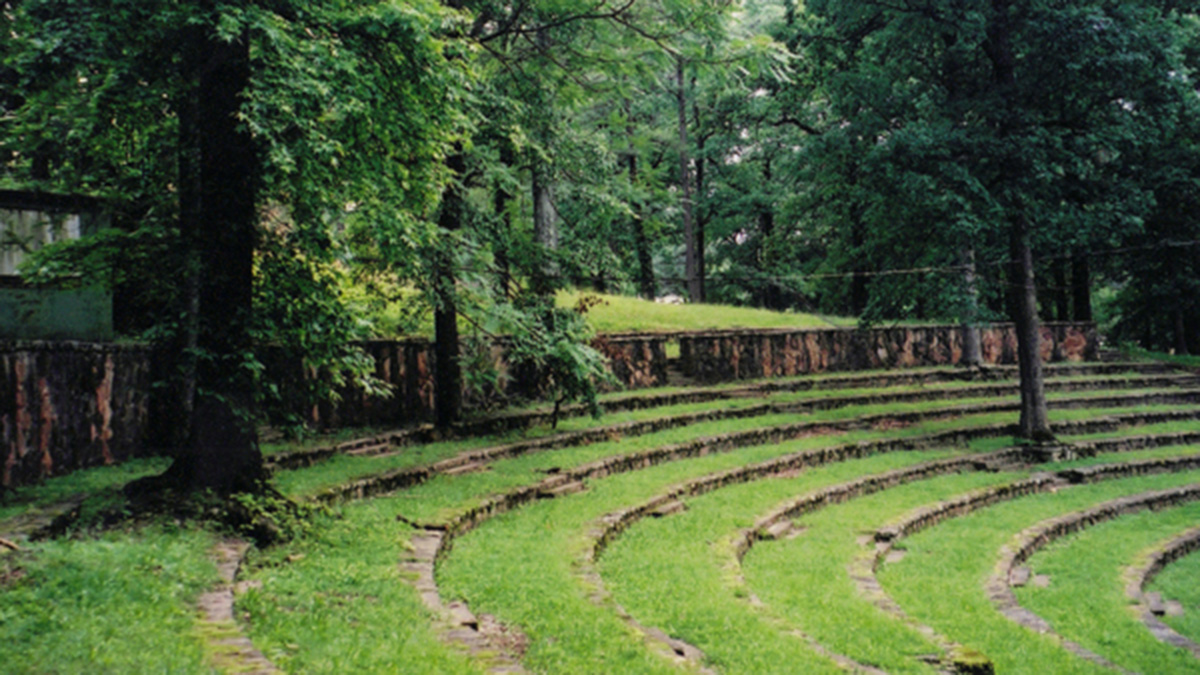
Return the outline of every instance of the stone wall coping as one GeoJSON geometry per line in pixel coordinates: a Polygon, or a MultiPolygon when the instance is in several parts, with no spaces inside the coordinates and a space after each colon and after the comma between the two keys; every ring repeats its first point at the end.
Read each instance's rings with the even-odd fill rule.
{"type": "Polygon", "coordinates": [[[119,351],[149,351],[153,349],[153,345],[147,342],[114,341],[110,342],[65,340],[0,340],[0,353],[8,353],[42,351],[112,352],[119,351]]]}
{"type": "MultiPolygon", "coordinates": [[[[914,325],[876,326],[864,329],[857,327],[777,328],[737,328],[700,331],[636,332],[597,333],[595,337],[609,341],[648,341],[687,338],[725,337],[762,335],[767,336],[814,333],[862,333],[917,329],[959,329],[958,324],[915,324],[914,325]]],[[[152,343],[137,341],[115,341],[109,342],[66,340],[0,340],[0,352],[62,350],[77,350],[84,351],[143,350],[153,348],[152,343]]],[[[422,336],[398,336],[393,338],[376,338],[354,341],[354,344],[370,345],[389,344],[407,344],[425,346],[434,344],[435,340],[422,336]]],[[[1097,326],[1094,322],[1041,322],[1044,327],[1069,327],[1093,329],[1097,326]]],[[[1006,321],[984,325],[980,328],[1001,328],[1014,325],[1006,321]]],[[[501,336],[498,341],[504,342],[507,337],[501,336]]]]}
{"type": "MultiPolygon", "coordinates": [[[[863,328],[855,326],[847,327],[832,326],[828,327],[744,329],[740,328],[705,331],[692,331],[673,333],[673,337],[686,338],[728,337],[763,335],[764,336],[819,333],[863,333],[900,331],[909,330],[959,330],[962,326],[958,324],[902,324],[898,325],[879,325],[863,328]]],[[[1039,326],[1054,328],[1079,328],[1093,331],[1098,325],[1094,322],[1041,322],[1039,326]]],[[[981,330],[996,328],[1009,328],[1015,325],[1010,322],[994,322],[979,326],[981,330]]]]}

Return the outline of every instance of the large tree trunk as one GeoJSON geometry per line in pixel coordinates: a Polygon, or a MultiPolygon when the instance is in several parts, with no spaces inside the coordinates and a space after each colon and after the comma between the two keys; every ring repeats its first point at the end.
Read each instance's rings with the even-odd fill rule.
{"type": "Polygon", "coordinates": [[[677,87],[676,94],[678,114],[679,170],[680,191],[682,196],[683,228],[685,247],[685,275],[687,291],[691,302],[704,302],[701,263],[703,252],[698,243],[693,210],[694,206],[688,139],[686,87],[684,61],[681,56],[676,58],[676,71],[677,87]]]}
{"type": "Polygon", "coordinates": [[[252,266],[256,235],[258,173],[260,165],[254,141],[236,118],[250,77],[249,43],[247,37],[227,42],[196,28],[184,39],[182,66],[193,87],[183,98],[180,129],[181,167],[181,223],[194,247],[195,268],[186,285],[189,294],[185,342],[201,355],[184,381],[183,414],[194,397],[188,443],[164,476],[172,485],[187,490],[210,489],[219,494],[260,490],[265,474],[253,424],[254,386],[243,356],[252,350],[249,328],[252,310],[252,266]]]}
{"type": "Polygon", "coordinates": [[[1037,442],[1047,442],[1056,440],[1049,426],[1048,409],[1044,392],[1044,379],[1040,348],[1041,331],[1037,313],[1037,303],[1034,270],[1028,225],[1023,216],[1018,216],[1012,224],[1011,249],[1014,269],[1013,278],[1016,282],[1014,289],[1014,319],[1017,334],[1021,400],[1019,426],[1019,436],[1037,442]]]}
{"type": "Polygon", "coordinates": [[[454,175],[451,184],[444,190],[439,218],[440,241],[435,268],[435,422],[438,427],[447,428],[459,420],[462,406],[462,378],[459,360],[459,338],[457,316],[456,276],[454,266],[453,237],[461,227],[464,207],[463,189],[460,181],[465,171],[465,160],[460,150],[447,158],[446,165],[454,175]]]}

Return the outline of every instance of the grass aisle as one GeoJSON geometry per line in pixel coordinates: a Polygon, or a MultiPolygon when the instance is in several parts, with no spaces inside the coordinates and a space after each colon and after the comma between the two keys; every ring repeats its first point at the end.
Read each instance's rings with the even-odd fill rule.
{"type": "MultiPolygon", "coordinates": [[[[644,623],[654,625],[701,648],[717,668],[731,672],[770,672],[790,663],[788,652],[808,644],[791,633],[797,628],[807,630],[806,621],[783,620],[748,603],[746,589],[736,583],[736,560],[733,541],[735,531],[752,526],[758,516],[786,499],[868,475],[952,456],[955,452],[937,451],[883,455],[815,468],[789,478],[777,478],[732,486],[685,501],[689,510],[666,518],[641,520],[615,541],[601,559],[601,572],[617,601],[644,623]]],[[[865,663],[876,662],[859,652],[810,633],[822,646],[865,663]]],[[[791,571],[819,562],[807,559],[784,566],[791,571]]],[[[982,482],[984,476],[977,474],[962,477],[972,484],[982,482]]],[[[823,548],[819,555],[827,557],[836,553],[823,548]]],[[[841,615],[842,607],[826,608],[841,615]]],[[[919,649],[934,652],[925,642],[919,649]]]]}
{"type": "Polygon", "coordinates": [[[1130,609],[1122,573],[1140,552],[1193,526],[1200,518],[1200,502],[1179,507],[1130,515],[1094,526],[1068,538],[1059,540],[1034,556],[1026,564],[1033,573],[1049,575],[1049,587],[1040,588],[1032,584],[1014,590],[1021,604],[1050,622],[1057,632],[1125,668],[1145,673],[1200,672],[1200,664],[1191,653],[1157,641],[1130,609]]]}
{"type": "Polygon", "coordinates": [[[432,617],[422,604],[415,588],[404,580],[398,567],[399,551],[412,534],[412,529],[396,520],[396,505],[393,500],[375,499],[343,506],[340,517],[320,517],[307,537],[257,556],[248,579],[262,587],[252,588],[238,598],[237,607],[257,647],[278,666],[290,672],[317,673],[479,673],[479,665],[440,641],[431,624],[432,617]]]}
{"type": "Polygon", "coordinates": [[[1197,581],[1200,577],[1200,550],[1187,556],[1170,565],[1154,579],[1146,590],[1160,592],[1163,598],[1180,601],[1184,608],[1184,615],[1179,617],[1167,616],[1162,620],[1183,635],[1195,641],[1200,641],[1200,585],[1197,581]]]}
{"type": "MultiPolygon", "coordinates": [[[[456,541],[452,554],[441,565],[438,576],[445,598],[465,598],[476,612],[488,612],[521,627],[530,637],[526,664],[534,670],[556,672],[671,672],[677,667],[651,651],[614,613],[591,602],[575,574],[575,562],[586,553],[588,524],[606,513],[648,499],[676,483],[753,462],[766,460],[805,448],[829,445],[829,439],[807,439],[785,444],[753,447],[730,453],[671,463],[589,482],[589,491],[559,499],[543,501],[497,517],[456,541]]],[[[789,657],[818,671],[829,671],[834,666],[797,641],[787,650],[789,657]]],[[[741,627],[732,622],[726,622],[735,641],[741,627]]]]}
{"type": "Polygon", "coordinates": [[[1177,474],[1149,476],[1074,487],[1056,493],[1040,494],[1004,503],[951,520],[901,541],[901,547],[909,552],[901,561],[881,566],[878,575],[883,586],[907,612],[947,636],[989,656],[1000,673],[1019,672],[1090,673],[1107,671],[1062,649],[1055,640],[1019,626],[997,612],[984,592],[984,585],[993,571],[1000,548],[1025,527],[1052,517],[1078,511],[1115,498],[1199,482],[1200,471],[1177,474]]]}
{"type": "Polygon", "coordinates": [[[877,608],[870,600],[862,597],[846,569],[863,548],[857,538],[881,524],[881,519],[969,491],[1016,481],[1029,475],[1022,473],[970,473],[938,477],[901,486],[836,505],[802,517],[794,521],[805,530],[793,539],[775,542],[763,541],[752,548],[742,564],[749,587],[771,608],[833,650],[889,672],[933,672],[932,668],[917,658],[923,655],[941,656],[939,647],[913,628],[877,608]]]}

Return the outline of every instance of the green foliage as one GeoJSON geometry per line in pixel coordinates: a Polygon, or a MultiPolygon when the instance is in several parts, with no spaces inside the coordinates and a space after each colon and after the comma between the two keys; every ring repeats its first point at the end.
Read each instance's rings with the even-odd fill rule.
{"type": "Polygon", "coordinates": [[[373,397],[389,396],[391,391],[374,376],[375,363],[355,342],[372,337],[371,326],[354,315],[342,295],[339,268],[300,255],[283,237],[264,237],[256,253],[254,335],[264,348],[264,358],[269,365],[258,373],[257,391],[260,397],[260,408],[273,424],[297,434],[305,428],[304,413],[320,403],[340,401],[340,391],[351,385],[373,397]]]}
{"type": "Polygon", "coordinates": [[[598,397],[602,384],[616,384],[603,356],[588,343],[593,335],[584,318],[589,306],[583,299],[573,309],[563,309],[553,306],[553,301],[531,296],[512,305],[495,308],[492,313],[496,319],[509,327],[506,354],[511,369],[523,379],[531,377],[539,384],[538,390],[555,403],[551,426],[557,426],[559,410],[564,403],[582,401],[596,418],[601,414],[598,397]]]}

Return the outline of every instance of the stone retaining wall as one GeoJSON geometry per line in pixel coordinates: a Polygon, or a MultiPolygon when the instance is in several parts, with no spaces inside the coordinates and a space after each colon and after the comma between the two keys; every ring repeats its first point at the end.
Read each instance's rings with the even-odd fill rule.
{"type": "MultiPolygon", "coordinates": [[[[121,461],[146,451],[147,437],[155,416],[170,416],[170,410],[157,410],[152,404],[153,361],[149,346],[101,343],[0,341],[0,453],[4,458],[0,487],[9,488],[78,469],[121,461]]],[[[635,389],[666,385],[668,366],[666,343],[679,339],[684,369],[705,382],[751,377],[778,376],[821,371],[953,363],[960,356],[958,327],[909,327],[861,332],[852,330],[729,332],[695,334],[611,335],[596,339],[595,346],[611,360],[613,373],[624,388],[635,389]]],[[[342,389],[340,402],[317,405],[301,413],[313,423],[324,428],[369,425],[399,427],[429,420],[433,415],[435,367],[432,342],[422,339],[368,342],[362,345],[375,360],[376,377],[392,387],[393,396],[379,399],[354,388],[342,389]]],[[[1051,360],[1077,360],[1095,357],[1096,335],[1092,325],[1050,324],[1044,330],[1043,356],[1051,360]]],[[[533,379],[508,371],[500,342],[480,357],[494,364],[501,375],[494,390],[468,395],[468,410],[476,410],[513,397],[532,398],[538,393],[533,379]]],[[[1003,327],[984,332],[985,353],[991,362],[1004,363],[1014,360],[1015,348],[1011,330],[1003,327]]],[[[265,355],[264,360],[282,390],[312,374],[265,355]]]]}
{"type": "MultiPolygon", "coordinates": [[[[962,328],[957,326],[907,326],[898,328],[805,330],[799,331],[726,331],[680,336],[681,368],[685,374],[703,382],[711,382],[794,375],[829,371],[881,369],[956,364],[962,359],[962,328]]],[[[1096,360],[1098,343],[1094,323],[1049,323],[1042,325],[1041,355],[1046,362],[1096,360]]],[[[1017,346],[1015,330],[1012,325],[1000,324],[981,329],[982,357],[987,364],[1011,364],[1016,362],[1017,346]]]]}
{"type": "Polygon", "coordinates": [[[136,456],[144,450],[142,441],[147,428],[151,382],[149,349],[144,346],[69,342],[0,342],[0,453],[3,457],[0,491],[47,477],[89,467],[111,464],[136,456]]]}
{"type": "MultiPolygon", "coordinates": [[[[390,386],[393,395],[388,398],[374,397],[355,387],[341,390],[341,400],[319,405],[305,415],[309,422],[323,428],[376,425],[392,426],[432,420],[434,415],[434,386],[436,367],[433,342],[427,339],[371,340],[360,345],[375,361],[375,377],[390,386]]],[[[611,371],[622,389],[637,389],[664,386],[667,380],[666,336],[653,335],[639,336],[598,336],[592,345],[609,360],[611,371]]],[[[496,385],[477,392],[464,385],[464,405],[468,411],[486,410],[502,406],[513,399],[530,400],[541,398],[538,383],[532,374],[511,369],[505,359],[505,345],[503,340],[491,343],[487,354],[465,353],[469,348],[464,344],[464,357],[489,363],[498,376],[496,385]]],[[[293,379],[304,376],[300,368],[278,365],[277,370],[293,379]]]]}

